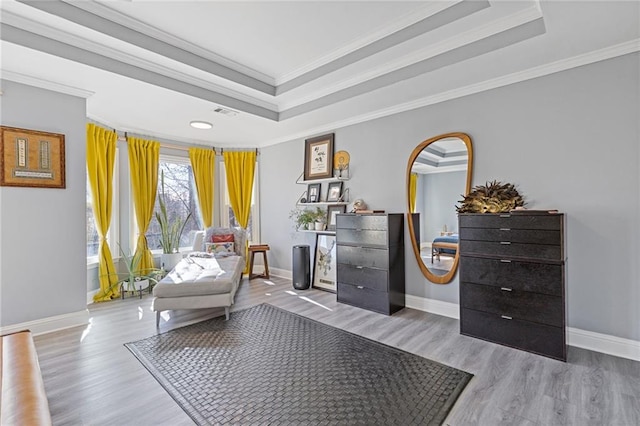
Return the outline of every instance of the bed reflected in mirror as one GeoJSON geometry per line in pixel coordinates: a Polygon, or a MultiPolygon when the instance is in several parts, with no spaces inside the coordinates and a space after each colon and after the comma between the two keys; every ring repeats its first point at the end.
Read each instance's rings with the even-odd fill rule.
{"type": "Polygon", "coordinates": [[[470,189],[472,156],[471,137],[462,133],[450,133],[426,140],[415,148],[409,160],[407,169],[408,209],[410,215],[409,230],[414,252],[419,265],[426,278],[435,283],[445,284],[451,281],[457,268],[458,260],[458,238],[456,205],[470,189]]]}

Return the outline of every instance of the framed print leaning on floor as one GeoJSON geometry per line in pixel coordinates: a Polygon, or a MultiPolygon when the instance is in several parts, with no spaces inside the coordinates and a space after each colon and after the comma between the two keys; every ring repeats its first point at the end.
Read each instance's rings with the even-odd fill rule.
{"type": "Polygon", "coordinates": [[[337,267],[336,260],[336,237],[332,234],[325,234],[319,233],[316,237],[316,244],[314,261],[313,282],[312,287],[336,293],[337,288],[336,283],[336,271],[337,267]]]}

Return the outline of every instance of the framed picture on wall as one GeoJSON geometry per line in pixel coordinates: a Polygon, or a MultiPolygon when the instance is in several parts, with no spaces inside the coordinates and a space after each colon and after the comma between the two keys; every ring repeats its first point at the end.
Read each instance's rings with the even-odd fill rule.
{"type": "Polygon", "coordinates": [[[333,170],[334,144],[334,133],[308,139],[305,142],[304,175],[304,180],[322,179],[332,177],[333,170]]]}
{"type": "Polygon", "coordinates": [[[328,202],[339,202],[342,195],[342,189],[343,183],[344,182],[340,181],[338,182],[333,182],[329,183],[328,188],[326,200],[328,202]]]}
{"type": "Polygon", "coordinates": [[[307,196],[307,202],[313,203],[316,202],[320,202],[320,194],[321,184],[319,183],[313,183],[315,184],[310,184],[308,185],[307,196]]]}
{"type": "Polygon", "coordinates": [[[332,234],[325,234],[319,233],[316,237],[316,244],[314,261],[313,280],[312,287],[336,293],[337,288],[336,281],[336,271],[337,267],[336,260],[336,236],[332,234]]]}
{"type": "Polygon", "coordinates": [[[34,187],[49,188],[65,188],[65,135],[12,127],[0,126],[0,186],[34,187]]]}
{"type": "Polygon", "coordinates": [[[336,218],[337,214],[346,213],[346,205],[336,205],[332,206],[328,206],[327,213],[327,219],[326,221],[328,230],[335,231],[336,227],[336,218]]]}

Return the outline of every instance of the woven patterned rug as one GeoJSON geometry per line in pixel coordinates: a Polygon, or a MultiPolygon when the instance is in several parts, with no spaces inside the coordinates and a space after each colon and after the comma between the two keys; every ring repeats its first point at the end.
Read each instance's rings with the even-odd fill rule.
{"type": "Polygon", "coordinates": [[[222,424],[254,425],[259,424],[303,424],[312,425],[347,424],[380,425],[441,424],[472,375],[413,354],[341,330],[263,303],[250,309],[232,313],[229,322],[220,317],[187,326],[125,345],[151,373],[194,421],[199,425],[222,424]]]}

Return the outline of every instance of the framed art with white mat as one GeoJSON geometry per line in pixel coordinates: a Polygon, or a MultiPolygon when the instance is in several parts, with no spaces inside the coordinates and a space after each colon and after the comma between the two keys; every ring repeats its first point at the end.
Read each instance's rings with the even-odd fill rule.
{"type": "Polygon", "coordinates": [[[337,270],[336,257],[336,236],[333,234],[318,233],[316,237],[316,244],[314,260],[313,281],[311,287],[328,291],[335,293],[337,288],[336,283],[337,279],[336,268],[337,270]]]}

